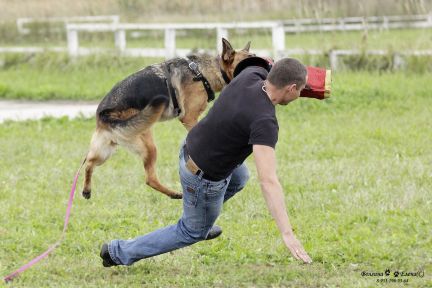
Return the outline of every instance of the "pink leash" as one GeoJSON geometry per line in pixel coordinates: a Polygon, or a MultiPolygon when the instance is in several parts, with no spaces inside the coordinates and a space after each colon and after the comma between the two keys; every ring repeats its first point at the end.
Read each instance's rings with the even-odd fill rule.
{"type": "Polygon", "coordinates": [[[77,172],[73,181],[65,216],[64,225],[62,233],[59,240],[45,251],[45,252],[35,258],[12,273],[4,277],[4,282],[8,282],[12,280],[20,274],[37,263],[41,260],[45,258],[56,248],[61,244],[66,233],[67,228],[69,221],[73,200],[76,188],[77,181],[79,177],[80,171],[84,164],[86,160],[85,158],[77,172]]]}

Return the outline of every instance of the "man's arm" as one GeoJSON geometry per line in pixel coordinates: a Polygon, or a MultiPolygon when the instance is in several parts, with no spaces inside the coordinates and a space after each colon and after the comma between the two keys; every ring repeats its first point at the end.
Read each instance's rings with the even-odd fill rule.
{"type": "Polygon", "coordinates": [[[279,230],[281,233],[285,244],[295,258],[301,260],[306,263],[312,263],[311,259],[293,233],[286,210],[283,191],[276,174],[276,161],[275,150],[271,147],[263,145],[253,145],[253,152],[257,169],[258,175],[260,181],[261,189],[269,210],[276,222],[279,230]]]}

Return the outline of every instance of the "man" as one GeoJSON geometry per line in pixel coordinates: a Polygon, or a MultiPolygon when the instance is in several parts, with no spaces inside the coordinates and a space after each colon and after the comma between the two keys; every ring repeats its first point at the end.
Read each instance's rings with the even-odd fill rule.
{"type": "Polygon", "coordinates": [[[223,91],[206,117],[199,122],[189,133],[185,142],[180,151],[179,173],[183,190],[183,215],[177,223],[131,240],[114,240],[102,246],[101,255],[105,267],[120,265],[130,265],[139,260],[164,253],[190,245],[202,240],[215,238],[222,232],[218,226],[213,226],[220,213],[222,205],[244,187],[249,177],[248,169],[243,162],[253,152],[262,192],[269,209],[276,222],[285,244],[295,258],[307,263],[312,263],[311,259],[293,233],[286,210],[283,191],[276,174],[276,165],[275,146],[278,139],[278,125],[275,113],[275,104],[286,105],[299,97],[301,91],[305,86],[307,78],[307,69],[296,59],[285,58],[275,63],[270,72],[263,67],[254,65],[245,67],[223,91]]]}

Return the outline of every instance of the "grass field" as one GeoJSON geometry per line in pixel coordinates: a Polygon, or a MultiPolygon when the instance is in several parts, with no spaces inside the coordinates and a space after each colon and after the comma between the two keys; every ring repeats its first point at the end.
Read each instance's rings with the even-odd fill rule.
{"type": "MultiPolygon", "coordinates": [[[[175,222],[181,214],[181,201],[170,199],[144,185],[142,163],[135,157],[121,149],[106,164],[94,172],[93,197],[89,202],[80,196],[81,184],[75,200],[69,231],[63,245],[51,256],[26,272],[7,287],[353,287],[400,287],[404,282],[378,284],[379,279],[408,281],[405,287],[432,287],[431,192],[432,188],[431,101],[428,74],[336,73],[333,82],[333,97],[325,102],[309,99],[301,99],[277,110],[280,128],[277,150],[279,176],[285,191],[290,218],[296,233],[315,262],[308,266],[296,262],[285,247],[261,196],[252,159],[247,161],[252,176],[245,190],[225,204],[223,212],[217,222],[225,230],[221,238],[136,263],[133,267],[102,268],[98,255],[101,243],[110,239],[133,237],[175,222]],[[410,272],[425,270],[424,278],[362,276],[362,272],[382,272],[387,269],[410,272]]],[[[0,274],[4,276],[45,250],[60,234],[69,191],[73,175],[84,155],[94,126],[94,120],[45,119],[40,121],[8,122],[0,125],[0,219],[0,274]]],[[[163,182],[178,189],[177,148],[186,133],[177,120],[155,125],[155,137],[159,148],[158,171],[163,182]]],[[[90,99],[113,85],[112,80],[133,67],[132,63],[102,76],[107,78],[103,84],[92,82],[83,75],[83,87],[89,85],[95,92],[83,95],[90,99]]]]}
{"type": "MultiPolygon", "coordinates": [[[[18,99],[41,100],[56,99],[79,100],[99,100],[110,91],[114,84],[140,69],[148,65],[162,61],[164,59],[152,58],[125,58],[107,55],[101,55],[71,59],[65,55],[48,53],[39,55],[0,55],[0,99],[18,99]]],[[[389,55],[388,57],[375,57],[369,56],[348,58],[342,59],[340,65],[343,70],[345,65],[349,69],[358,69],[366,71],[375,71],[392,70],[391,63],[393,58],[389,55]]],[[[426,81],[429,74],[432,70],[432,57],[407,58],[406,76],[414,73],[419,76],[422,81],[426,81]]],[[[320,57],[305,56],[298,58],[308,65],[315,65],[323,67],[329,67],[328,58],[320,57]]],[[[241,48],[247,42],[239,42],[234,46],[241,48]]],[[[391,81],[392,77],[384,74],[391,81]]],[[[423,87],[425,82],[419,82],[423,87]]]]}
{"type": "Polygon", "coordinates": [[[6,59],[4,68],[0,70],[0,98],[11,99],[30,99],[35,100],[58,99],[93,100],[101,99],[114,85],[118,81],[143,67],[156,62],[161,59],[125,59],[117,57],[103,56],[92,57],[76,61],[69,59],[64,55],[47,54],[29,58],[22,55],[6,59]]]}

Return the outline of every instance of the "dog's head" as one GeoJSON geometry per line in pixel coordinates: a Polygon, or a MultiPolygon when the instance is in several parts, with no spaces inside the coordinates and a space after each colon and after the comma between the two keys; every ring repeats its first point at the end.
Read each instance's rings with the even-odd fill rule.
{"type": "Polygon", "coordinates": [[[228,40],[222,38],[223,51],[221,57],[221,68],[226,74],[231,81],[233,78],[234,71],[238,63],[246,58],[255,56],[255,54],[249,52],[251,42],[249,41],[246,45],[242,50],[234,50],[228,40]]]}

